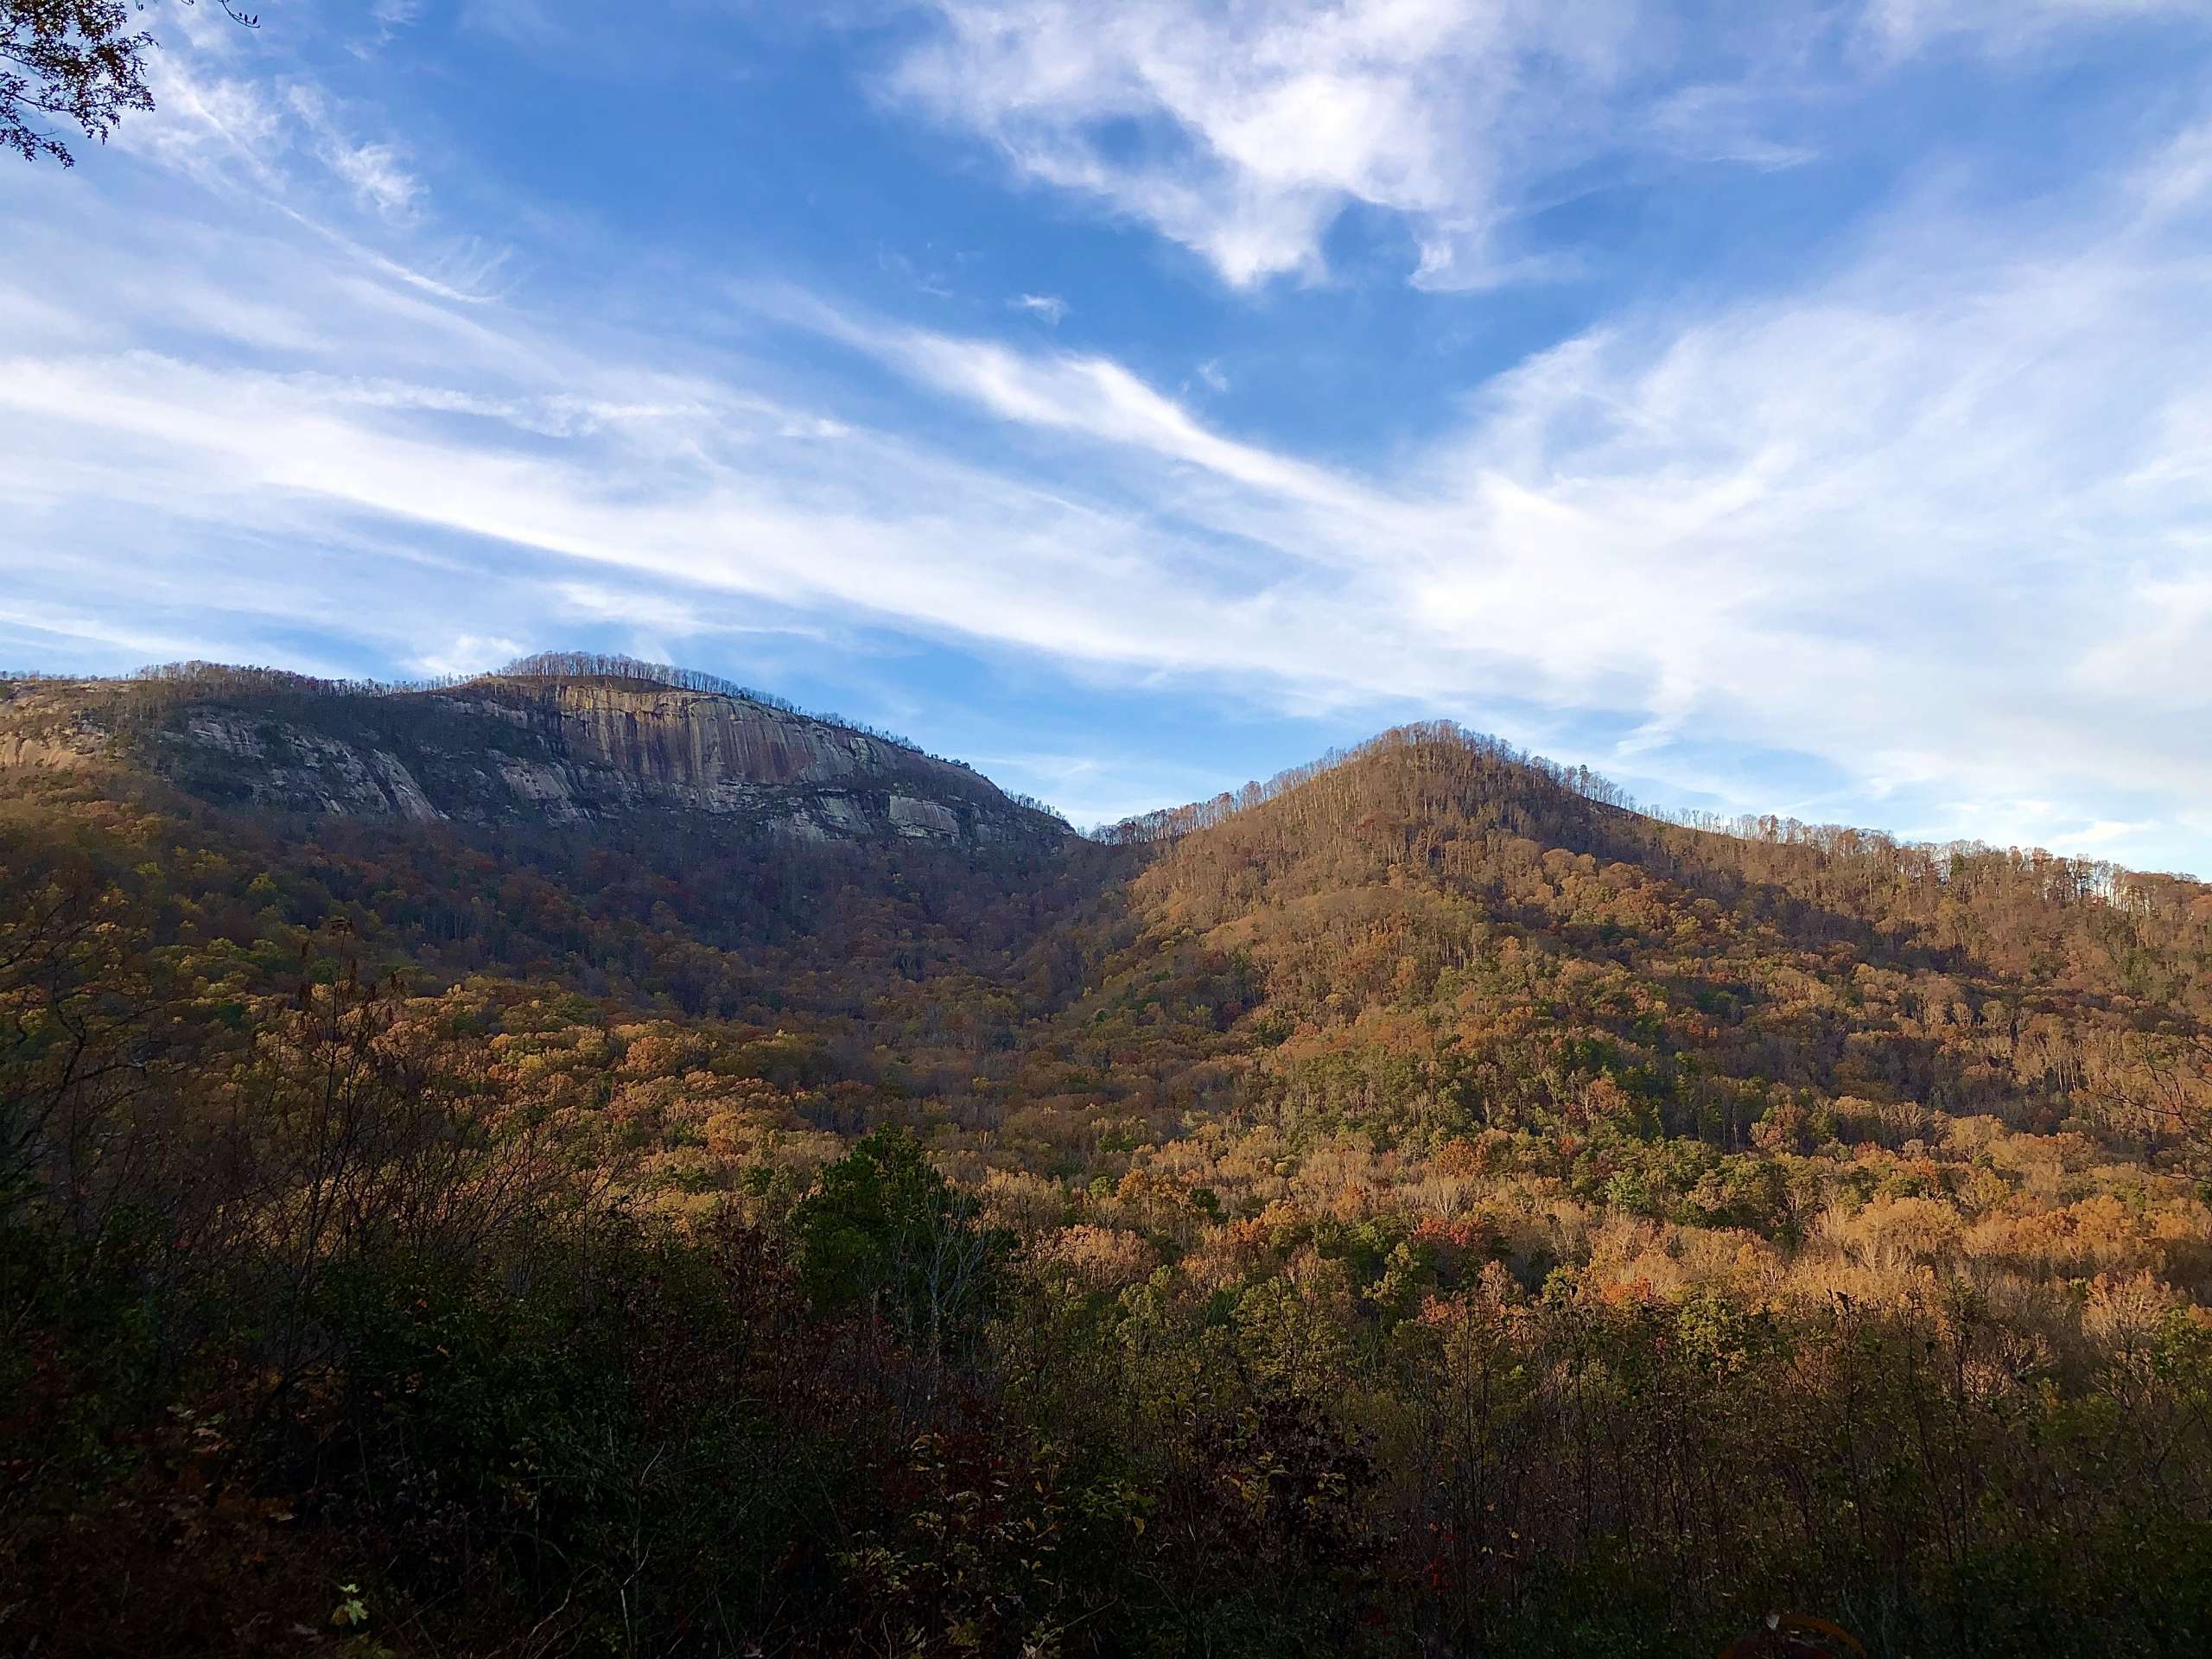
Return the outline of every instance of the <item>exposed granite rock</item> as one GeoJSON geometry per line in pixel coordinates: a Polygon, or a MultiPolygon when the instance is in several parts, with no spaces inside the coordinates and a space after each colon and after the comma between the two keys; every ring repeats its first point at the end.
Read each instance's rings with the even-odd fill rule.
{"type": "Polygon", "coordinates": [[[110,746],[110,734],[88,710],[62,695],[60,688],[37,682],[0,684],[0,766],[74,771],[96,764],[110,746]]]}
{"type": "Polygon", "coordinates": [[[302,683],[243,688],[211,677],[209,683],[152,689],[112,683],[39,683],[0,689],[0,766],[88,766],[102,756],[140,760],[188,791],[219,803],[283,811],[423,821],[580,823],[652,810],[702,813],[813,842],[899,837],[971,845],[1052,842],[1065,832],[1059,822],[1011,799],[976,772],[867,733],[747,698],[623,678],[486,677],[448,690],[370,696],[302,683]]]}
{"type": "Polygon", "coordinates": [[[955,815],[938,804],[894,794],[889,800],[889,814],[893,825],[901,836],[920,837],[956,836],[958,830],[955,815]]]}

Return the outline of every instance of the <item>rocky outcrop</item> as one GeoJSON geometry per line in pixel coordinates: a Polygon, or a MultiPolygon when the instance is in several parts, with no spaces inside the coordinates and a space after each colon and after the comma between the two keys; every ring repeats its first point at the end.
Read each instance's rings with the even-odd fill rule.
{"type": "Polygon", "coordinates": [[[36,682],[0,683],[0,767],[71,771],[93,766],[110,747],[111,734],[85,707],[61,695],[60,687],[36,682]]]}
{"type": "Polygon", "coordinates": [[[696,690],[627,677],[492,677],[434,691],[373,693],[278,680],[242,682],[211,673],[203,683],[51,683],[15,687],[0,703],[0,766],[84,766],[103,754],[137,760],[203,798],[262,810],[416,821],[583,823],[647,810],[695,812],[811,841],[901,838],[976,846],[1056,841],[1066,830],[1058,819],[1009,798],[973,771],[866,732],[732,693],[696,690]]]}

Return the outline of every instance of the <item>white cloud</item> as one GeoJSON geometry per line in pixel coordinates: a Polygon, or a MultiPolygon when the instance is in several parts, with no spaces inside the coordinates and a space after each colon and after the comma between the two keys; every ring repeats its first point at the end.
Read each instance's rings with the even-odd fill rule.
{"type": "Polygon", "coordinates": [[[965,397],[1008,421],[1061,429],[1147,451],[1161,458],[1198,467],[1236,483],[1315,505],[1357,512],[1373,504],[1364,487],[1320,468],[1218,434],[1116,362],[1096,355],[1036,356],[989,341],[912,329],[859,335],[918,378],[943,391],[965,397]]]}
{"type": "Polygon", "coordinates": [[[551,590],[565,613],[595,622],[615,622],[669,639],[689,639],[704,636],[774,634],[818,639],[826,637],[823,629],[793,623],[768,623],[733,619],[725,607],[702,601],[696,594],[680,597],[638,587],[620,588],[595,582],[562,581],[551,584],[551,590]]]}
{"type": "MultiPolygon", "coordinates": [[[[119,648],[146,662],[186,659],[207,654],[207,639],[204,634],[167,632],[118,620],[78,606],[16,602],[0,602],[0,632],[49,645],[56,642],[119,648]]],[[[234,650],[222,654],[225,660],[241,661],[251,654],[248,651],[234,650]]],[[[55,658],[27,664],[10,661],[10,668],[48,667],[55,658]]],[[[67,666],[70,659],[66,655],[58,660],[67,666]]]]}
{"type": "Polygon", "coordinates": [[[339,143],[327,151],[325,160],[352,187],[359,200],[389,219],[404,219],[410,215],[423,188],[419,180],[401,167],[398,151],[392,146],[378,143],[350,145],[339,143]]]}
{"type": "Polygon", "coordinates": [[[520,641],[501,637],[462,633],[453,636],[442,645],[413,657],[410,664],[421,677],[436,678],[480,674],[501,665],[525,653],[526,648],[520,641]]]}
{"type": "Polygon", "coordinates": [[[358,142],[343,130],[327,96],[308,83],[295,83],[289,90],[286,102],[304,125],[317,156],[349,187],[358,201],[390,220],[403,222],[413,217],[425,187],[404,167],[398,149],[391,143],[358,142]]]}
{"type": "Polygon", "coordinates": [[[2159,826],[2152,823],[2110,820],[2097,820],[2077,830],[2063,831],[2048,836],[2045,843],[2050,850],[2093,856],[2159,826]]]}
{"type": "Polygon", "coordinates": [[[1056,327],[1065,319],[1069,308],[1066,302],[1060,296],[1025,293],[1018,296],[1009,302],[1010,307],[1036,316],[1049,325],[1056,327]]]}
{"type": "MultiPolygon", "coordinates": [[[[428,188],[402,164],[402,151],[390,143],[358,141],[344,130],[328,96],[311,79],[295,78],[281,91],[232,72],[238,30],[207,35],[202,26],[190,54],[162,52],[150,61],[156,109],[119,127],[118,146],[175,171],[233,207],[246,202],[270,210],[333,245],[343,257],[439,301],[479,303],[493,297],[510,251],[470,234],[429,240],[419,235],[428,188]],[[357,235],[338,222],[346,216],[333,211],[327,183],[334,176],[378,222],[357,235]],[[411,231],[417,238],[408,261],[367,245],[362,235],[385,241],[411,231]]],[[[203,240],[214,232],[205,226],[194,227],[203,240]]],[[[234,235],[246,227],[225,226],[234,235]]]]}
{"type": "Polygon", "coordinates": [[[207,184],[219,186],[227,179],[248,177],[265,182],[276,177],[276,161],[288,147],[291,137],[283,108],[253,81],[213,71],[205,63],[165,51],[149,60],[149,79],[156,102],[156,110],[118,125],[117,147],[146,154],[207,184]]]}
{"type": "Polygon", "coordinates": [[[2182,715],[2204,709],[2208,673],[2212,671],[2212,542],[2200,542],[2196,548],[2196,573],[2171,578],[2134,574],[2123,589],[2127,608],[2111,636],[2091,645],[2073,664],[2073,683],[2081,692],[2104,702],[2121,719],[2130,711],[2153,709],[2182,715]]]}
{"type": "Polygon", "coordinates": [[[1768,171],[1802,166],[1815,159],[1818,152],[1806,144],[1784,143],[1762,130],[1761,120],[1766,111],[1766,98],[1750,88],[1706,84],[1688,86],[1659,100],[1646,117],[1640,137],[1658,149],[1687,161],[1733,162],[1768,171]]]}
{"type": "Polygon", "coordinates": [[[1090,196],[1199,252],[1231,285],[1244,286],[1284,273],[1317,274],[1323,234],[1347,204],[1363,202],[1402,213],[1414,229],[1421,280],[1438,286],[1478,286],[1493,279],[1492,229],[1505,210],[1497,180],[1509,150],[1537,137],[1561,163],[1586,150],[1590,132],[1581,111],[1621,73],[1630,0],[1592,0],[1568,11],[1538,0],[1509,0],[1478,8],[1444,0],[1274,0],[1218,8],[1181,0],[1136,0],[1106,10],[1072,0],[938,0],[942,27],[900,65],[894,92],[993,141],[1020,176],[1090,196]]]}
{"type": "Polygon", "coordinates": [[[1666,0],[1131,0],[1107,8],[1080,0],[918,0],[936,22],[888,79],[890,94],[994,145],[1017,178],[1091,200],[1196,252],[1232,288],[1324,274],[1324,240],[1346,209],[1362,206],[1398,216],[1413,242],[1412,281],[1427,289],[1470,289],[1572,273],[1573,258],[1517,246],[1516,223],[1576,188],[1578,169],[1624,158],[1777,170],[1814,160],[1814,146],[1781,133],[1822,96],[1884,74],[1904,57],[1961,40],[1986,53],[2017,53],[2053,39],[2063,25],[2151,17],[2206,21],[2202,0],[1849,0],[1843,5],[1696,13],[1666,0]]]}
{"type": "Polygon", "coordinates": [[[2104,24],[2164,17],[2202,20],[2202,9],[2196,0],[1867,0],[1862,24],[1867,33],[1893,52],[1906,52],[1946,39],[1963,39],[1985,50],[2003,53],[2021,51],[2067,26],[2104,24]]]}

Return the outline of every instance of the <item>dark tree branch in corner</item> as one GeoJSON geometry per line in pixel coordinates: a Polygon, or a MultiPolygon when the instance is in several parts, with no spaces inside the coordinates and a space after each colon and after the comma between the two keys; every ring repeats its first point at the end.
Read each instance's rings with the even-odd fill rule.
{"type": "MultiPolygon", "coordinates": [[[[34,162],[43,156],[73,167],[74,159],[67,145],[36,119],[42,115],[72,121],[87,136],[104,143],[126,111],[150,111],[156,105],[146,79],[146,54],[158,44],[152,34],[133,26],[145,0],[0,0],[0,146],[34,162]]],[[[217,0],[227,16],[245,28],[258,28],[258,16],[240,10],[232,0],[217,0]]]]}

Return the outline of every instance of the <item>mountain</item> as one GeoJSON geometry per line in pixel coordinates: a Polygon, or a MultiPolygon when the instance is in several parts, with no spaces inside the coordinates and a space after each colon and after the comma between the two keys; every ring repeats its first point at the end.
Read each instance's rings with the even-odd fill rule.
{"type": "Polygon", "coordinates": [[[0,690],[0,766],[76,767],[104,758],[145,766],[208,802],[281,812],[433,822],[579,823],[659,810],[709,815],[748,829],[819,842],[897,837],[980,846],[1057,842],[1067,828],[1033,804],[1015,802],[968,767],[926,755],[899,740],[823,718],[709,677],[620,658],[551,655],[447,686],[403,690],[327,682],[276,672],[187,664],[132,681],[15,682],[0,690]]]}
{"type": "Polygon", "coordinates": [[[1976,845],[1917,847],[1870,832],[1768,821],[1726,835],[1629,810],[1604,786],[1446,727],[1395,731],[1168,840],[1131,888],[1142,911],[1251,964],[1274,1045],[1256,1067],[1267,1087],[1337,1122],[1434,1135],[1549,1118],[1584,1130],[1611,1119],[1642,1137],[1742,1149],[1813,1111],[1866,1115],[1845,1137],[1901,1143],[1935,1114],[1986,1114],[2031,1131],[2093,1126],[2154,1149],[2212,1125],[2212,889],[2187,878],[2139,874],[2097,861],[1976,845]]]}
{"type": "Polygon", "coordinates": [[[1686,824],[1635,810],[1604,783],[1446,725],[1407,728],[1245,791],[1083,836],[951,762],[677,670],[570,658],[403,692],[232,670],[0,686],[0,1422],[27,1450],[0,1465],[0,1605],[29,1653],[385,1649],[395,1654],[645,1653],[1705,1655],[1790,1607],[1849,1625],[1878,1653],[2195,1653],[2212,1611],[2212,888],[2083,860],[1774,821],[1686,824]]]}

